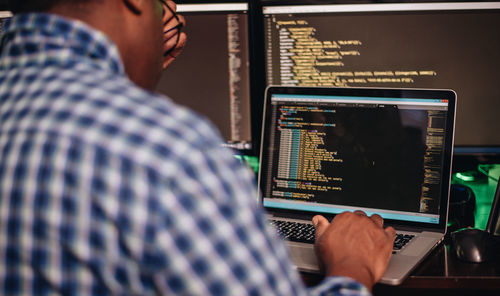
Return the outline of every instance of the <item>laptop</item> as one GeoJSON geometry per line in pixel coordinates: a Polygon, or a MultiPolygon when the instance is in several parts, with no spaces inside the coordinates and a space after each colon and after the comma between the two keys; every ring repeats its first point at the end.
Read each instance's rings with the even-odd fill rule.
{"type": "Polygon", "coordinates": [[[445,237],[447,222],[455,117],[456,94],[451,90],[362,88],[338,88],[271,86],[266,89],[266,99],[263,118],[260,164],[258,180],[262,203],[268,213],[271,223],[286,240],[293,260],[300,271],[320,272],[313,249],[315,231],[310,221],[314,215],[321,214],[330,219],[340,212],[361,210],[369,215],[377,214],[383,217],[385,226],[393,226],[398,234],[390,262],[381,282],[397,286],[445,237]]]}

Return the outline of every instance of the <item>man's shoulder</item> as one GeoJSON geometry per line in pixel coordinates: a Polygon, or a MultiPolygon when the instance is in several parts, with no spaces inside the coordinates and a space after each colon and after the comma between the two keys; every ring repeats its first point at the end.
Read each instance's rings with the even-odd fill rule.
{"type": "Polygon", "coordinates": [[[117,136],[134,144],[144,143],[173,147],[177,144],[185,146],[185,149],[192,149],[214,145],[219,145],[220,139],[218,132],[208,121],[191,110],[176,103],[166,96],[140,88],[125,78],[111,78],[112,83],[102,84],[100,88],[101,92],[91,95],[87,98],[89,104],[95,106],[105,104],[104,108],[100,107],[96,114],[106,114],[106,116],[96,116],[97,121],[102,119],[101,126],[115,126],[120,131],[116,134],[112,133],[108,136],[117,136]],[[136,143],[130,137],[139,137],[136,143]]]}
{"type": "Polygon", "coordinates": [[[76,138],[86,144],[102,146],[111,153],[117,153],[131,158],[152,161],[163,161],[167,158],[184,158],[187,153],[220,146],[221,140],[217,130],[206,120],[192,111],[175,103],[168,97],[139,88],[124,75],[116,75],[107,71],[97,71],[86,65],[76,65],[67,69],[44,69],[43,73],[37,73],[38,79],[32,86],[35,95],[28,99],[38,101],[31,106],[34,116],[30,125],[41,131],[45,131],[68,137],[76,138]]]}

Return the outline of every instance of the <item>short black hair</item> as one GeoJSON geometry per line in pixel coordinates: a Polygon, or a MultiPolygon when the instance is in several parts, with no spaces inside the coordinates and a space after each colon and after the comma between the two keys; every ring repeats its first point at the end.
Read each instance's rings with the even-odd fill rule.
{"type": "Polygon", "coordinates": [[[17,0],[7,0],[8,9],[15,13],[31,12],[44,11],[48,10],[61,0],[21,0],[23,1],[17,0]]]}
{"type": "Polygon", "coordinates": [[[64,3],[72,2],[76,4],[77,3],[83,3],[92,1],[90,0],[4,0],[1,2],[7,2],[7,8],[14,13],[37,12],[42,12],[47,11],[57,4],[64,3]]]}

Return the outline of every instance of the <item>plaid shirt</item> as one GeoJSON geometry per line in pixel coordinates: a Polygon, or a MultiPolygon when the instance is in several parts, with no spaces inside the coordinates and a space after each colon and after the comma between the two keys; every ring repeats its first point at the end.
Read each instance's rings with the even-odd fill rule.
{"type": "Polygon", "coordinates": [[[368,294],[367,290],[356,281],[340,277],[327,278],[318,286],[307,291],[289,259],[285,245],[268,225],[262,209],[255,202],[257,194],[251,173],[236,161],[230,152],[221,147],[220,137],[205,120],[164,97],[139,88],[127,78],[116,46],[102,34],[81,23],[46,14],[22,14],[13,18],[6,27],[1,45],[0,78],[0,295],[35,294],[114,294],[121,295],[136,294],[241,295],[368,294]]]}

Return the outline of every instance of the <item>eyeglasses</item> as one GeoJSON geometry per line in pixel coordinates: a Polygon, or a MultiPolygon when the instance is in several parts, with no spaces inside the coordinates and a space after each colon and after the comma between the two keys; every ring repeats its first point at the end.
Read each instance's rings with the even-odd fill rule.
{"type": "MultiPolygon", "coordinates": [[[[164,51],[164,56],[170,55],[176,48],[178,44],[180,38],[181,30],[183,26],[183,24],[176,13],[165,1],[166,0],[159,0],[162,4],[162,6],[167,8],[173,15],[173,17],[179,22],[176,26],[165,31],[162,33],[165,35],[174,30],[177,30],[176,37],[176,41],[174,46],[165,52],[164,51]]],[[[165,10],[163,7],[163,15],[165,14],[165,10]]],[[[164,43],[168,41],[169,40],[165,40],[164,43]]],[[[167,22],[171,20],[170,18],[167,22]]]]}

